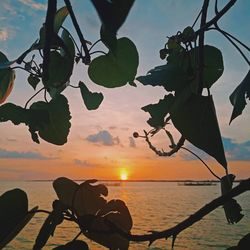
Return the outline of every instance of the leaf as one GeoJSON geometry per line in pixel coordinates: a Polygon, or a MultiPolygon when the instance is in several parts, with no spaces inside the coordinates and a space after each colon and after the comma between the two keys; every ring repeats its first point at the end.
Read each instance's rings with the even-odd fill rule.
{"type": "Polygon", "coordinates": [[[92,222],[91,227],[89,230],[83,232],[87,237],[106,247],[110,249],[128,249],[129,245],[129,241],[120,235],[109,231],[112,230],[112,225],[109,227],[107,222],[114,224],[117,227],[125,232],[129,232],[132,228],[133,223],[132,218],[128,209],[124,202],[120,200],[111,200],[101,209],[98,211],[96,219],[92,222]],[[95,233],[96,230],[101,231],[105,232],[101,234],[99,233],[95,233]]]}
{"type": "Polygon", "coordinates": [[[49,238],[49,237],[54,235],[54,232],[57,226],[63,222],[64,218],[63,212],[65,211],[65,207],[62,205],[60,201],[56,200],[53,203],[53,209],[44,222],[37,236],[35,243],[33,247],[33,250],[39,250],[43,248],[46,244],[49,238]]]}
{"type": "Polygon", "coordinates": [[[243,80],[236,88],[230,96],[229,98],[232,105],[234,106],[230,121],[231,124],[232,120],[241,115],[247,103],[246,102],[246,98],[250,99],[250,71],[248,71],[248,72],[244,79],[243,80]]]}
{"type": "Polygon", "coordinates": [[[136,47],[130,39],[124,37],[117,40],[117,45],[115,53],[109,51],[109,53],[105,55],[100,56],[94,59],[91,63],[88,69],[88,73],[91,80],[97,84],[109,88],[120,87],[124,85],[128,82],[132,82],[134,80],[139,62],[138,53],[136,47]]]}
{"type": "MultiPolygon", "coordinates": [[[[11,92],[12,90],[15,78],[15,74],[14,70],[13,70],[8,67],[9,68],[1,69],[0,70],[0,104],[4,102],[11,92]]],[[[0,53],[0,64],[9,62],[6,56],[1,52],[0,53]]]]}
{"type": "MultiPolygon", "coordinates": [[[[11,241],[26,225],[30,220],[33,217],[34,213],[28,213],[28,199],[26,194],[23,190],[19,189],[14,189],[6,192],[0,196],[0,250],[11,241]]],[[[37,209],[37,207],[30,210],[33,211],[37,209]]]]}
{"type": "Polygon", "coordinates": [[[156,104],[150,104],[146,106],[142,107],[142,110],[146,111],[144,112],[149,112],[151,116],[151,118],[147,121],[149,125],[155,128],[159,128],[164,126],[164,120],[165,116],[169,113],[171,105],[172,105],[174,100],[174,96],[171,94],[163,96],[165,97],[162,99],[156,104]]]}
{"type": "Polygon", "coordinates": [[[146,76],[140,76],[136,78],[139,81],[144,85],[161,86],[162,86],[168,91],[177,91],[183,88],[187,82],[187,76],[184,71],[180,67],[176,65],[171,63],[167,63],[166,65],[158,66],[148,72],[146,76]]]}
{"type": "Polygon", "coordinates": [[[125,0],[127,1],[119,0],[110,0],[112,1],[105,0],[101,1],[97,0],[91,0],[96,9],[101,20],[106,29],[107,29],[114,34],[115,34],[124,22],[128,14],[130,9],[132,6],[134,2],[134,0],[125,0]]]}
{"type": "Polygon", "coordinates": [[[79,240],[75,240],[73,241],[67,243],[67,244],[53,248],[53,250],[89,250],[89,248],[86,242],[79,240]]]}
{"type": "MultiPolygon", "coordinates": [[[[203,50],[204,56],[203,80],[203,88],[209,88],[220,78],[223,73],[224,70],[223,59],[221,51],[215,47],[209,45],[205,45],[203,50]]],[[[193,89],[197,89],[199,84],[198,73],[197,63],[198,53],[199,48],[198,47],[196,48],[191,50],[190,53],[192,68],[197,71],[196,72],[196,79],[193,81],[192,86],[193,84],[193,89]]]]}
{"type": "Polygon", "coordinates": [[[31,74],[30,74],[27,80],[28,80],[28,82],[33,88],[35,90],[37,85],[40,81],[40,79],[38,77],[34,76],[31,74]]]}
{"type": "MultiPolygon", "coordinates": [[[[223,205],[223,206],[228,223],[231,224],[237,223],[242,219],[244,215],[242,214],[241,213],[242,209],[235,199],[230,199],[228,202],[223,205]]],[[[231,191],[235,177],[232,173],[221,178],[221,189],[222,195],[223,195],[231,191]]]]}
{"type": "Polygon", "coordinates": [[[65,6],[63,7],[58,10],[57,11],[55,15],[54,22],[54,32],[57,33],[58,33],[58,32],[64,21],[69,13],[67,7],[65,6]]]}
{"type": "Polygon", "coordinates": [[[59,95],[53,99],[48,103],[43,102],[39,102],[39,105],[35,104],[34,104],[29,108],[35,110],[43,109],[47,110],[48,114],[48,122],[43,124],[43,126],[38,127],[38,133],[41,138],[48,142],[52,143],[56,145],[62,145],[66,143],[67,142],[67,138],[71,126],[70,121],[71,118],[67,99],[63,95],[59,95]]]}
{"type": "Polygon", "coordinates": [[[218,123],[216,115],[213,101],[212,96],[208,96],[208,97],[192,94],[187,101],[178,105],[175,109],[170,111],[171,118],[174,125],[183,136],[191,143],[213,157],[227,170],[227,164],[218,123]]]}
{"type": "Polygon", "coordinates": [[[94,110],[98,108],[102,102],[104,97],[102,93],[98,93],[94,92],[95,93],[90,92],[87,87],[83,82],[79,82],[79,86],[81,91],[82,98],[88,110],[94,110]]]}

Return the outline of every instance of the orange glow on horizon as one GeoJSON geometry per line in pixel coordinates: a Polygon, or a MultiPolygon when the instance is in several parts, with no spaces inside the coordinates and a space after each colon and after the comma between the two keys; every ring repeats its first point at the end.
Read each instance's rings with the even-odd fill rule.
{"type": "Polygon", "coordinates": [[[124,181],[128,180],[128,172],[124,169],[123,168],[120,172],[120,180],[124,181]]]}

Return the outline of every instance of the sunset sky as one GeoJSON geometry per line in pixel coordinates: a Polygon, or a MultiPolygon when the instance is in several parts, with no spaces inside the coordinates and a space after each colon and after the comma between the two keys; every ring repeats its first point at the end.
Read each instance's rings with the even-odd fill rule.
{"type": "MultiPolygon", "coordinates": [[[[129,179],[213,179],[204,166],[185,152],[181,152],[170,158],[160,158],[151,151],[142,139],[133,140],[132,135],[135,130],[142,134],[143,129],[150,130],[146,122],[149,116],[140,108],[151,103],[155,103],[166,94],[163,88],[157,87],[143,86],[137,81],[137,88],[127,85],[121,88],[107,89],[93,84],[88,77],[84,64],[77,65],[71,78],[71,84],[77,85],[79,81],[85,82],[92,91],[102,92],[105,98],[98,111],[87,111],[82,101],[79,89],[67,88],[63,93],[68,99],[72,116],[70,134],[68,138],[68,143],[62,146],[56,146],[43,141],[39,145],[33,142],[25,125],[14,126],[11,122],[0,124],[0,180],[54,179],[59,176],[65,176],[76,179],[94,178],[99,179],[119,179],[122,173],[126,173],[129,179]]],[[[159,57],[159,51],[164,45],[167,37],[175,34],[193,23],[201,7],[201,0],[136,0],[134,5],[125,23],[118,32],[118,37],[128,36],[136,45],[139,53],[139,68],[136,76],[144,74],[153,67],[164,64],[159,57]]],[[[225,70],[222,77],[211,89],[217,109],[217,113],[230,170],[239,178],[250,177],[250,106],[246,107],[242,115],[229,125],[232,108],[228,97],[244,77],[249,68],[237,51],[219,34],[214,31],[206,33],[206,43],[216,46],[223,52],[225,70]]],[[[0,51],[6,54],[9,60],[15,59],[37,39],[39,30],[45,19],[46,11],[46,0],[5,0],[0,2],[0,51]]],[[[223,19],[220,24],[222,28],[240,38],[246,44],[250,45],[249,18],[250,1],[244,0],[239,0],[223,19]]],[[[86,39],[93,42],[99,39],[100,20],[90,1],[72,0],[72,4],[86,39]]],[[[27,74],[16,70],[16,79],[13,91],[7,101],[23,106],[33,93],[33,89],[27,84],[27,74]]],[[[214,170],[220,176],[224,175],[223,168],[208,156],[201,154],[203,158],[214,170]]],[[[153,142],[161,148],[166,148],[169,144],[163,134],[158,134],[153,142]]],[[[209,19],[213,16],[213,0],[210,8],[209,19]]],[[[72,28],[69,17],[65,22],[65,26],[72,28]]],[[[218,1],[222,7],[227,1],[218,1]]],[[[42,100],[43,96],[39,96],[33,100],[42,100]]],[[[186,146],[200,152],[187,143],[186,146]]],[[[63,1],[58,1],[58,5],[62,6],[63,1]]]]}

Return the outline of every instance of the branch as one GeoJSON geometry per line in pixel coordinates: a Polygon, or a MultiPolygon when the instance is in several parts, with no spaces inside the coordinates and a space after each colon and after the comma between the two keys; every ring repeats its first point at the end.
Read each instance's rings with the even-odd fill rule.
{"type": "Polygon", "coordinates": [[[173,148],[169,151],[168,152],[157,150],[157,148],[153,146],[149,139],[148,134],[149,133],[144,130],[145,136],[144,138],[148,145],[151,150],[155,152],[158,156],[170,156],[177,152],[183,145],[185,141],[185,138],[182,136],[178,142],[178,143],[173,145],[172,138],[173,140],[172,136],[170,137],[169,137],[169,133],[166,129],[165,131],[166,133],[170,139],[172,145],[169,147],[173,148]]]}
{"type": "Polygon", "coordinates": [[[87,64],[89,64],[91,59],[87,45],[80,28],[79,26],[70,2],[70,0],[64,0],[65,3],[70,15],[71,19],[76,31],[80,41],[85,53],[85,59],[84,63],[87,64]]]}
{"type": "Polygon", "coordinates": [[[170,237],[176,238],[179,233],[186,229],[190,227],[194,224],[199,221],[204,217],[220,206],[224,204],[234,197],[235,197],[245,192],[250,190],[250,178],[240,182],[240,184],[224,195],[220,196],[204,206],[193,214],[175,226],[160,232],[154,232],[149,234],[141,235],[136,235],[125,232],[118,227],[113,223],[109,221],[105,221],[110,227],[111,229],[130,241],[141,242],[149,241],[151,243],[156,240],[165,238],[166,239],[170,237]]]}
{"type": "MultiPolygon", "coordinates": [[[[200,94],[202,93],[203,85],[203,78],[204,60],[204,36],[205,30],[203,30],[199,33],[198,50],[198,71],[199,69],[198,76],[199,81],[198,90],[197,89],[199,95],[200,94]]],[[[200,27],[202,28],[206,23],[207,14],[209,2],[209,0],[204,0],[204,2],[202,8],[201,20],[200,27]]]]}
{"type": "Polygon", "coordinates": [[[227,13],[227,11],[238,1],[236,0],[230,0],[221,11],[219,11],[217,15],[203,26],[198,30],[195,33],[197,37],[201,32],[202,32],[206,30],[211,26],[218,22],[219,19],[226,13],[227,13]]]}
{"type": "Polygon", "coordinates": [[[43,76],[44,80],[48,80],[49,78],[49,69],[50,53],[50,49],[54,33],[54,18],[56,13],[56,9],[57,1],[55,0],[48,0],[48,5],[45,23],[45,43],[43,51],[43,76]]]}

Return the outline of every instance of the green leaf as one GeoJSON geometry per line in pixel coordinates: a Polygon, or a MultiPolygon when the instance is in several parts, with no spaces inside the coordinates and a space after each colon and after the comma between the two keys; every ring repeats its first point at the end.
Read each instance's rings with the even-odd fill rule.
{"type": "Polygon", "coordinates": [[[230,121],[231,124],[232,120],[241,115],[247,103],[246,102],[246,98],[250,99],[250,71],[248,71],[248,72],[244,79],[243,80],[236,88],[230,96],[229,98],[232,105],[234,106],[230,121]]]}
{"type": "Polygon", "coordinates": [[[139,81],[143,84],[146,85],[158,86],[162,86],[168,91],[176,91],[180,90],[184,87],[187,82],[187,76],[185,72],[180,67],[176,65],[171,63],[167,63],[166,65],[158,66],[148,72],[146,76],[140,76],[136,78],[139,81]]]}
{"type": "Polygon", "coordinates": [[[57,10],[54,21],[54,32],[57,33],[58,33],[58,32],[64,21],[69,13],[67,7],[65,6],[63,7],[58,10],[57,10]]]}
{"type": "Polygon", "coordinates": [[[169,113],[171,107],[174,101],[174,96],[171,94],[164,96],[164,99],[162,99],[156,104],[150,104],[146,106],[142,107],[142,110],[146,111],[144,112],[149,112],[151,116],[151,118],[147,121],[149,125],[155,128],[160,128],[164,126],[164,120],[165,116],[169,113]]]}
{"type": "Polygon", "coordinates": [[[227,164],[218,123],[216,115],[213,101],[212,96],[206,97],[192,94],[185,103],[178,103],[180,104],[170,111],[171,118],[174,125],[183,136],[190,142],[195,146],[199,148],[215,158],[226,170],[227,164]]]}
{"type": "Polygon", "coordinates": [[[28,83],[32,86],[35,91],[36,87],[40,81],[41,80],[37,77],[31,74],[30,74],[27,80],[28,80],[28,83]]]}
{"type": "Polygon", "coordinates": [[[130,9],[132,6],[134,2],[134,0],[125,0],[127,1],[119,0],[110,0],[112,1],[105,0],[101,1],[97,0],[91,0],[96,9],[101,20],[106,29],[107,29],[114,34],[115,34],[124,22],[125,21],[130,9]]]}
{"type": "MultiPolygon", "coordinates": [[[[0,104],[4,102],[9,95],[12,90],[14,82],[15,76],[15,71],[9,68],[4,68],[6,69],[0,69],[0,104]]],[[[0,64],[3,63],[7,63],[9,62],[6,56],[1,52],[0,53],[0,64]]]]}
{"type": "MultiPolygon", "coordinates": [[[[242,209],[235,199],[231,199],[227,202],[223,205],[223,206],[228,223],[232,224],[237,223],[245,216],[242,214],[241,213],[242,209]]],[[[235,177],[232,173],[221,178],[221,188],[222,196],[230,191],[231,191],[235,177]]]]}
{"type": "Polygon", "coordinates": [[[59,95],[53,99],[48,103],[43,102],[39,102],[39,105],[35,104],[33,104],[30,108],[30,109],[37,110],[42,109],[47,110],[48,114],[48,122],[43,124],[43,126],[38,127],[38,133],[41,138],[48,142],[52,143],[56,145],[62,145],[66,143],[67,141],[67,136],[68,136],[71,124],[70,123],[71,116],[70,115],[69,107],[67,99],[63,95],[59,95]]]}
{"type": "Polygon", "coordinates": [[[85,104],[88,110],[94,110],[98,108],[102,102],[104,97],[102,93],[98,93],[94,92],[95,93],[90,92],[87,87],[83,82],[79,82],[79,85],[81,92],[82,97],[85,104]]]}
{"type": "Polygon", "coordinates": [[[53,250],[89,250],[89,248],[86,242],[79,240],[75,240],[73,241],[72,241],[64,245],[56,247],[57,248],[53,248],[53,250]]]}
{"type": "Polygon", "coordinates": [[[92,61],[88,69],[88,74],[92,81],[99,85],[109,88],[120,87],[124,85],[128,82],[132,82],[134,80],[139,62],[138,53],[136,47],[130,39],[126,38],[122,38],[117,40],[117,45],[115,53],[109,51],[108,55],[103,55],[96,58],[92,61]]]}
{"type": "MultiPolygon", "coordinates": [[[[28,213],[28,199],[26,193],[22,190],[18,189],[14,189],[4,193],[0,197],[0,250],[11,241],[25,226],[30,220],[33,217],[34,213],[28,213]]],[[[32,211],[38,208],[36,206],[32,211]]]]}

